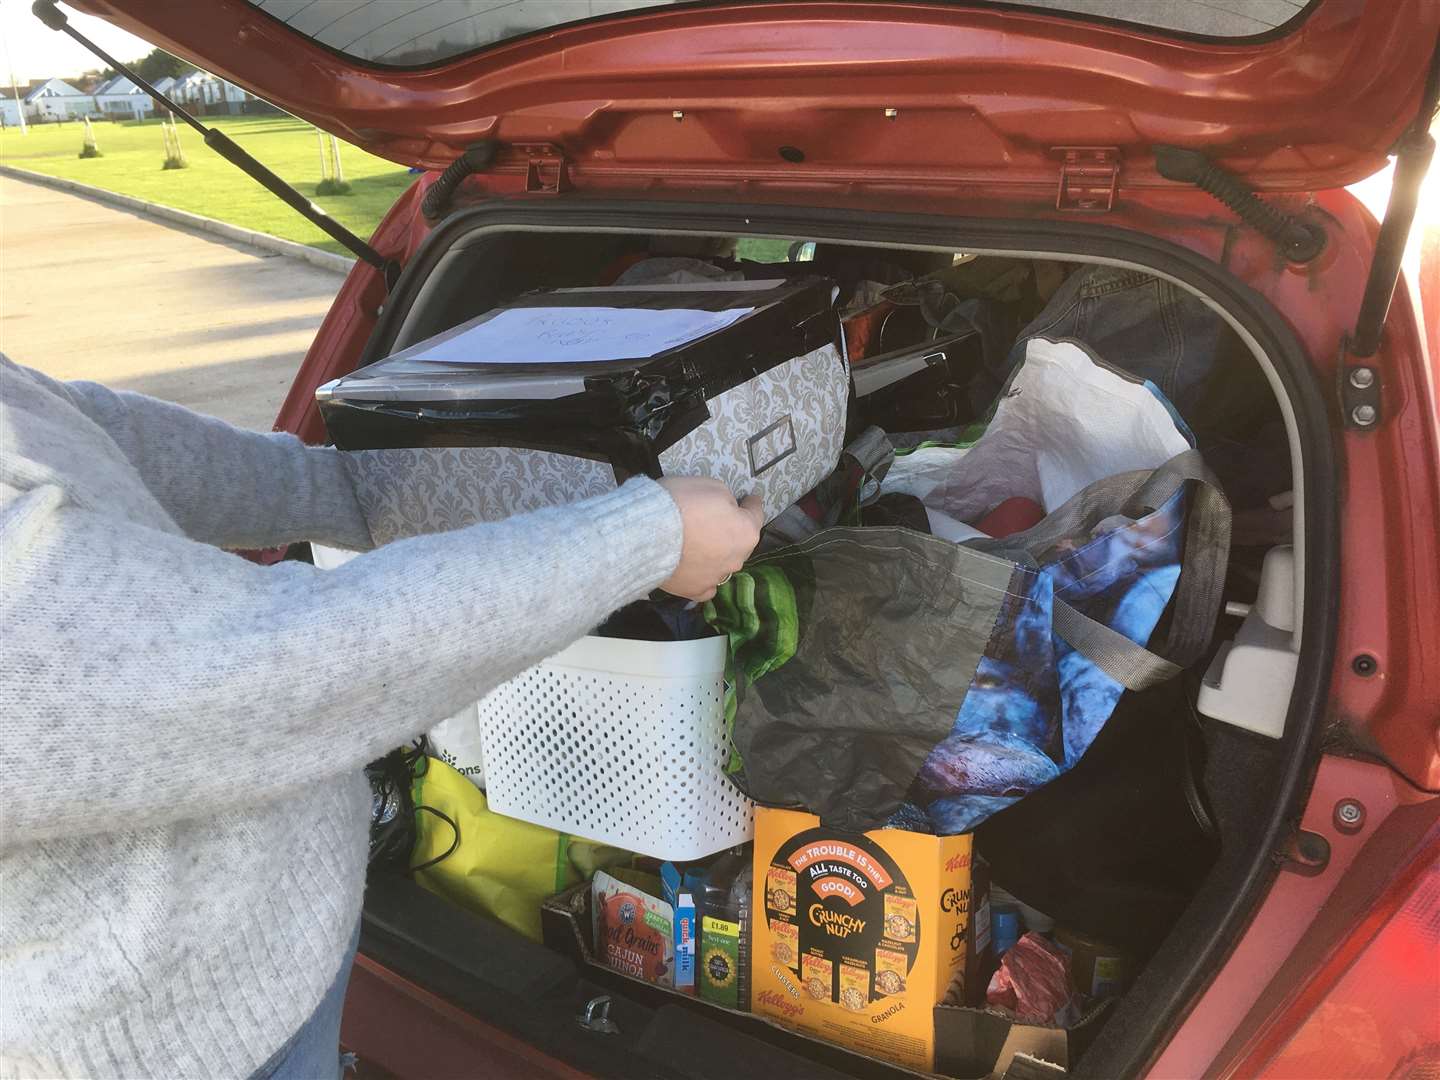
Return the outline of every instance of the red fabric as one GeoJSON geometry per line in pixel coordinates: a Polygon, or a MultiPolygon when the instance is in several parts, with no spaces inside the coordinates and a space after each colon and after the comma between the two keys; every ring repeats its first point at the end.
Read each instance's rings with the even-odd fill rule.
{"type": "Polygon", "coordinates": [[[1029,529],[1040,522],[1045,517],[1043,508],[1032,500],[1022,497],[1013,497],[1003,501],[975,523],[974,527],[991,537],[1000,538],[1029,529]]]}
{"type": "Polygon", "coordinates": [[[1065,953],[1040,934],[1031,932],[1024,934],[1003,956],[999,968],[992,977],[987,990],[986,1003],[1011,1011],[1019,1022],[1049,1024],[1055,1022],[1056,1014],[1070,1001],[1069,960],[1065,953]]]}

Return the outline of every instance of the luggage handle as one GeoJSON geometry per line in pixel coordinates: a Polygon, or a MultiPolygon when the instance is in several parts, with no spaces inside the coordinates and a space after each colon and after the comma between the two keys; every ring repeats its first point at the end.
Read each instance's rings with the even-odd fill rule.
{"type": "Polygon", "coordinates": [[[1220,610],[1231,536],[1231,512],[1228,501],[1197,449],[1186,450],[1141,480],[1126,505],[1125,513],[1134,518],[1159,509],[1188,482],[1196,485],[1189,513],[1180,577],[1175,590],[1175,607],[1165,640],[1152,650],[1085,615],[1057,596],[1053,600],[1053,625],[1058,636],[1107,675],[1130,690],[1143,690],[1174,678],[1203,655],[1208,648],[1220,610]]]}

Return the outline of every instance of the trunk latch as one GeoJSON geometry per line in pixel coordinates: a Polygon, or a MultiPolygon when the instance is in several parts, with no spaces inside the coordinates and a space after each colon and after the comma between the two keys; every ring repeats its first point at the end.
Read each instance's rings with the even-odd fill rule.
{"type": "Polygon", "coordinates": [[[567,159],[559,148],[550,144],[517,144],[513,149],[525,155],[525,175],[524,192],[531,193],[558,194],[571,188],[567,159]]]}
{"type": "Polygon", "coordinates": [[[577,1018],[579,1025],[589,1031],[601,1034],[619,1034],[620,1028],[608,1017],[612,998],[608,994],[594,997],[587,1002],[582,1013],[577,1018]]]}
{"type": "Polygon", "coordinates": [[[1060,156],[1061,160],[1056,206],[1058,210],[1066,211],[1103,213],[1111,210],[1114,206],[1120,169],[1120,153],[1117,147],[1055,147],[1051,152],[1060,156]]]}

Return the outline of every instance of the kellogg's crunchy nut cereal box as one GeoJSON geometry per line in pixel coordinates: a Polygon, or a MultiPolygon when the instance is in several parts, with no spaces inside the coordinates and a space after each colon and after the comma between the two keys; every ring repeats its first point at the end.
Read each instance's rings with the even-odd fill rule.
{"type": "Polygon", "coordinates": [[[812,814],[757,807],[754,878],[765,883],[765,910],[755,912],[752,958],[752,1011],[789,1027],[913,1069],[934,1070],[934,1009],[964,961],[970,898],[971,836],[940,837],[889,829],[876,830],[859,836],[824,829],[812,814]]]}

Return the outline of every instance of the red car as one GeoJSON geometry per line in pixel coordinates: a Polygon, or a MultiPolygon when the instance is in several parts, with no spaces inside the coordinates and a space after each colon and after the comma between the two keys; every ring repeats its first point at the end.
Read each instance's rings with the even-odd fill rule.
{"type": "MultiPolygon", "coordinates": [[[[1257,643],[1231,618],[1217,635],[1231,644],[1199,689],[1224,784],[1219,859],[1068,1076],[1424,1077],[1440,1073],[1440,430],[1434,357],[1440,350],[1440,242],[1431,235],[1422,287],[1433,327],[1427,344],[1418,299],[1397,276],[1437,101],[1439,6],[1434,0],[1013,0],[1009,3],[797,2],[668,3],[663,0],[385,0],[78,0],[74,2],[380,156],[425,170],[385,218],[338,294],[275,425],[321,442],[315,388],[365,362],[472,316],[519,289],[587,283],[657,238],[719,237],[750,260],[821,259],[838,251],[937,251],[1124,266],[1156,275],[1203,299],[1250,350],[1283,418],[1294,499],[1273,504],[1287,519],[1294,559],[1256,604],[1274,635],[1257,643]],[[1381,225],[1345,189],[1384,166],[1396,154],[1395,194],[1381,225]]],[[[885,1066],[604,973],[455,909],[400,878],[373,883],[343,1031],[368,1076],[809,1076],[894,1074],[885,1066]],[[577,1021],[586,1001],[610,994],[610,1032],[577,1021]]]]}

